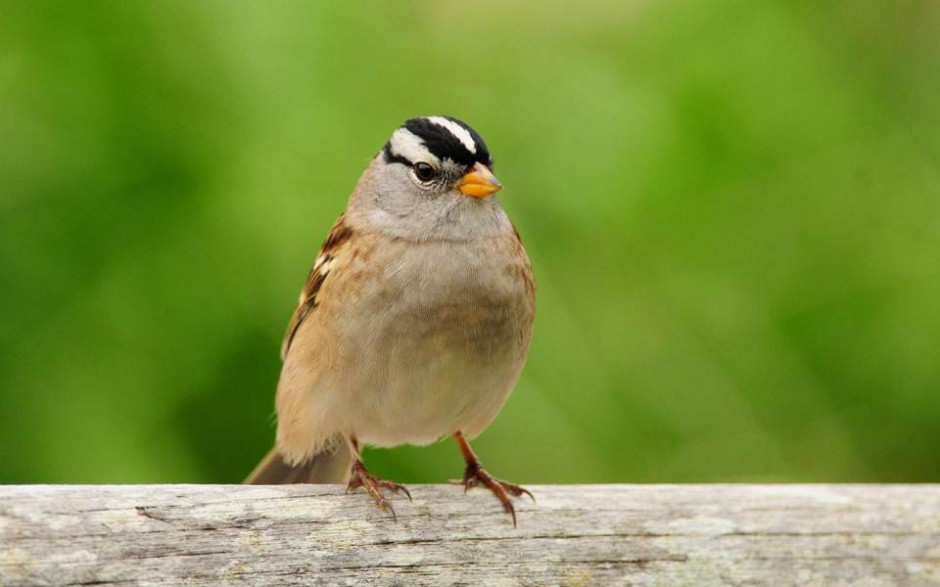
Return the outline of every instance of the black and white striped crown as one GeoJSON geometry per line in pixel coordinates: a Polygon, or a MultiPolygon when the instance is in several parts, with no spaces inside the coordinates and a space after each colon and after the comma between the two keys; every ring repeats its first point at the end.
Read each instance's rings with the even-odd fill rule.
{"type": "Polygon", "coordinates": [[[427,161],[429,154],[440,162],[449,159],[466,168],[470,168],[478,162],[492,169],[492,158],[481,136],[467,124],[454,118],[442,116],[432,116],[409,119],[395,131],[383,149],[386,161],[401,163],[410,166],[420,161],[427,161]]]}

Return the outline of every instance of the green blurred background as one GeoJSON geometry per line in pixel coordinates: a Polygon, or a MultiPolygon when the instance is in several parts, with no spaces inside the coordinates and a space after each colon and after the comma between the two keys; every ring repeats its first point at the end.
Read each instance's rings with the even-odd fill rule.
{"type": "MultiPolygon", "coordinates": [[[[539,285],[539,313],[529,364],[511,401],[475,446],[492,472],[520,482],[940,481],[940,5],[935,1],[686,1],[257,3],[219,1],[0,2],[0,482],[237,482],[271,446],[280,339],[309,266],[365,164],[402,120],[417,115],[446,113],[469,121],[488,140],[506,189],[502,199],[530,251],[539,285]]],[[[406,482],[438,482],[461,475],[463,464],[452,442],[367,452],[375,472],[406,482]]]]}

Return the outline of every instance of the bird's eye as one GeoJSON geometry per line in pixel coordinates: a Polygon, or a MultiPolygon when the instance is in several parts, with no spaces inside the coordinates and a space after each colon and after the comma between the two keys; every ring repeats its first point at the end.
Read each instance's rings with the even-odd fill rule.
{"type": "Polygon", "coordinates": [[[427,182],[435,178],[436,172],[435,168],[430,164],[423,162],[419,162],[414,165],[413,169],[416,177],[423,182],[427,182]]]}

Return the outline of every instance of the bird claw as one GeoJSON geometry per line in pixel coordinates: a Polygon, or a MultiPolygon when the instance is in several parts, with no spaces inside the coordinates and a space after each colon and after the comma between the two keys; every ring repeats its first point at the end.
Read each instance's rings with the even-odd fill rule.
{"type": "Polygon", "coordinates": [[[393,520],[397,521],[397,516],[394,509],[383,492],[384,489],[394,493],[403,492],[411,502],[413,498],[407,488],[398,483],[376,477],[367,470],[361,460],[357,460],[353,465],[351,472],[351,477],[346,490],[348,494],[361,487],[371,496],[380,510],[391,513],[393,520]]]}
{"type": "Polygon", "coordinates": [[[498,479],[489,474],[477,461],[476,463],[468,463],[462,483],[466,492],[471,489],[481,485],[487,487],[501,503],[505,512],[512,517],[513,528],[517,528],[517,523],[515,509],[510,496],[519,497],[526,494],[535,502],[533,494],[526,489],[518,485],[498,479]]]}
{"type": "Polygon", "coordinates": [[[533,503],[537,502],[533,494],[528,490],[518,485],[500,480],[496,480],[510,493],[516,497],[520,497],[526,495],[531,499],[533,503]]]}

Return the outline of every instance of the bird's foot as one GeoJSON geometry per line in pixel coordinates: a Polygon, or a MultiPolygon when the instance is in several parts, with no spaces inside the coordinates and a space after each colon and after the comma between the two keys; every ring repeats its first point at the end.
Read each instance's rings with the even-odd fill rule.
{"type": "Polygon", "coordinates": [[[380,510],[390,512],[393,518],[397,521],[397,517],[391,504],[384,495],[383,490],[387,490],[396,493],[400,491],[408,497],[409,501],[412,499],[409,491],[401,484],[391,481],[378,478],[369,472],[361,460],[357,459],[352,466],[350,480],[347,486],[347,493],[351,492],[362,486],[370,496],[371,496],[380,510]]]}
{"type": "Polygon", "coordinates": [[[535,499],[531,492],[521,486],[495,478],[486,471],[478,461],[468,462],[462,483],[466,491],[480,485],[487,487],[501,503],[505,512],[511,515],[514,529],[516,525],[516,518],[515,509],[510,496],[519,497],[527,494],[534,502],[535,499]]]}

